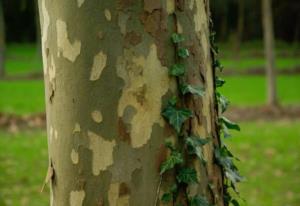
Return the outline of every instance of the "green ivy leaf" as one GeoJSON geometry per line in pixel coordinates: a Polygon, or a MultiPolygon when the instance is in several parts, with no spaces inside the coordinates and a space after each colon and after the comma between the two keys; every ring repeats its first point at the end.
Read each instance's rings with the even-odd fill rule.
{"type": "Polygon", "coordinates": [[[180,133],[181,129],[182,126],[185,121],[189,118],[193,116],[193,114],[191,110],[183,108],[184,109],[179,109],[172,106],[168,106],[167,108],[163,110],[162,115],[168,120],[169,124],[173,126],[177,133],[180,133]]]}
{"type": "Polygon", "coordinates": [[[234,200],[231,200],[232,205],[235,206],[240,206],[239,202],[237,200],[233,199],[234,200]]]}
{"type": "Polygon", "coordinates": [[[240,128],[238,124],[234,122],[230,121],[230,120],[223,116],[220,118],[222,124],[228,128],[229,129],[240,131],[240,128]]]}
{"type": "Polygon", "coordinates": [[[181,84],[180,90],[181,88],[181,93],[184,95],[188,93],[202,97],[204,96],[205,92],[203,87],[201,86],[195,86],[187,84],[183,84],[182,86],[181,84]]]}
{"type": "Polygon", "coordinates": [[[192,137],[187,137],[185,140],[185,142],[187,146],[187,150],[189,154],[193,154],[197,156],[201,161],[201,162],[205,164],[206,162],[203,155],[203,151],[202,147],[210,141],[209,139],[205,139],[195,136],[190,136],[192,137]]]}
{"type": "Polygon", "coordinates": [[[182,58],[186,58],[189,57],[189,53],[188,49],[184,48],[180,48],[178,51],[178,56],[182,58]]]}
{"type": "Polygon", "coordinates": [[[172,200],[173,196],[171,193],[164,193],[161,198],[161,200],[164,204],[168,203],[172,200]]]}
{"type": "Polygon", "coordinates": [[[191,198],[189,206],[211,206],[211,205],[206,199],[206,198],[199,195],[197,195],[191,198]]]}
{"type": "Polygon", "coordinates": [[[185,68],[183,64],[176,64],[172,65],[169,69],[169,74],[172,76],[183,76],[185,73],[185,68]]]}
{"type": "Polygon", "coordinates": [[[174,168],[175,166],[175,165],[183,163],[183,158],[182,154],[176,151],[172,151],[170,156],[168,157],[166,161],[162,163],[160,173],[161,175],[165,173],[166,171],[174,168]]]}
{"type": "Polygon", "coordinates": [[[224,79],[217,77],[216,78],[215,83],[216,87],[222,87],[226,82],[224,79]]]}
{"type": "Polygon", "coordinates": [[[228,99],[224,96],[222,95],[218,92],[216,94],[217,100],[220,106],[221,106],[221,110],[223,114],[227,109],[230,103],[228,99]]]}
{"type": "Polygon", "coordinates": [[[177,102],[177,97],[176,96],[172,96],[168,101],[168,105],[170,106],[174,106],[172,107],[176,106],[177,102]]]}
{"type": "Polygon", "coordinates": [[[197,174],[196,170],[192,168],[182,168],[179,172],[179,173],[176,177],[177,181],[180,183],[184,183],[188,184],[193,183],[198,183],[197,174]]]}
{"type": "Polygon", "coordinates": [[[176,44],[184,41],[185,40],[182,34],[174,33],[171,35],[172,42],[176,44]]]}
{"type": "Polygon", "coordinates": [[[215,149],[215,157],[219,165],[221,165],[225,171],[225,174],[228,179],[234,184],[243,180],[243,177],[239,174],[238,170],[233,161],[233,156],[225,146],[223,146],[220,148],[215,149]]]}

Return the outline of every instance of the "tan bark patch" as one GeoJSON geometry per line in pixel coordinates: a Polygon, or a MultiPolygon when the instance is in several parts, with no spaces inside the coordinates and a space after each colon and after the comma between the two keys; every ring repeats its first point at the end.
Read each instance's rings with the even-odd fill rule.
{"type": "Polygon", "coordinates": [[[92,112],[91,115],[92,119],[97,123],[101,123],[103,119],[102,115],[103,114],[99,111],[96,110],[92,112]]]}
{"type": "Polygon", "coordinates": [[[115,146],[116,145],[115,140],[111,141],[106,140],[102,137],[90,131],[88,131],[88,136],[90,141],[89,145],[89,149],[92,150],[93,154],[92,167],[92,171],[95,176],[99,176],[100,172],[106,170],[109,166],[113,164],[113,150],[115,146]]]}
{"type": "Polygon", "coordinates": [[[190,0],[189,4],[189,8],[191,11],[194,7],[194,1],[196,0],[190,0]]]}
{"type": "Polygon", "coordinates": [[[129,199],[130,197],[128,193],[122,193],[122,184],[116,183],[112,183],[110,186],[108,193],[108,196],[109,206],[129,206],[129,199]]]}
{"type": "Polygon", "coordinates": [[[166,0],[166,8],[167,12],[169,15],[174,13],[175,11],[175,0],[166,0]]]}
{"type": "Polygon", "coordinates": [[[83,190],[79,190],[81,191],[71,191],[70,196],[70,206],[82,206],[84,198],[85,198],[85,191],[83,190]]]}
{"type": "Polygon", "coordinates": [[[42,1],[41,10],[41,16],[43,17],[42,26],[42,38],[41,36],[42,44],[42,53],[43,63],[44,75],[48,74],[47,73],[48,66],[47,61],[47,55],[46,42],[48,38],[48,30],[50,23],[50,19],[48,11],[47,11],[45,3],[47,1],[42,1]]]}
{"type": "Polygon", "coordinates": [[[94,56],[93,65],[91,70],[90,79],[92,81],[98,80],[100,77],[103,70],[106,66],[107,60],[107,55],[105,54],[101,51],[96,55],[94,56]]]}
{"type": "Polygon", "coordinates": [[[109,9],[105,9],[104,12],[105,18],[106,16],[107,21],[111,21],[112,18],[111,13],[109,9]]]}
{"type": "Polygon", "coordinates": [[[80,127],[79,123],[75,123],[75,124],[74,128],[73,133],[80,132],[81,131],[81,127],[80,127]]]}
{"type": "Polygon", "coordinates": [[[126,107],[131,106],[135,108],[137,112],[133,117],[131,121],[131,129],[130,133],[132,146],[135,148],[141,147],[148,142],[151,136],[153,124],[158,123],[163,125],[164,123],[160,114],[161,112],[161,98],[168,90],[169,86],[168,69],[162,66],[157,56],[157,49],[155,45],[151,45],[150,48],[149,54],[146,58],[143,56],[136,56],[129,50],[125,50],[124,56],[118,58],[117,69],[117,73],[125,82],[125,86],[123,89],[118,108],[118,113],[119,117],[123,117],[126,107]]]}
{"type": "Polygon", "coordinates": [[[77,0],[77,5],[79,9],[85,1],[86,0],[77,0]]]}
{"type": "Polygon", "coordinates": [[[160,9],[161,7],[161,0],[144,0],[144,10],[150,13],[154,10],[156,9],[160,9]]]}
{"type": "Polygon", "coordinates": [[[80,53],[81,51],[81,42],[77,40],[75,40],[73,44],[71,43],[69,39],[67,30],[67,26],[65,22],[59,19],[56,22],[57,36],[58,56],[60,56],[62,52],[63,57],[64,57],[69,60],[69,61],[74,62],[80,53]]]}
{"type": "MultiPolygon", "coordinates": [[[[54,84],[54,80],[56,75],[56,68],[53,56],[51,56],[51,63],[49,67],[49,81],[53,84],[54,84]]],[[[54,85],[53,85],[54,87],[56,86],[54,85]]]]}
{"type": "Polygon", "coordinates": [[[129,14],[123,12],[119,12],[118,15],[118,24],[120,28],[121,33],[124,35],[126,34],[126,28],[127,22],[129,18],[129,14]]]}
{"type": "Polygon", "coordinates": [[[72,148],[71,155],[70,154],[73,165],[74,164],[78,164],[79,160],[79,156],[78,152],[77,152],[73,149],[72,148]]]}

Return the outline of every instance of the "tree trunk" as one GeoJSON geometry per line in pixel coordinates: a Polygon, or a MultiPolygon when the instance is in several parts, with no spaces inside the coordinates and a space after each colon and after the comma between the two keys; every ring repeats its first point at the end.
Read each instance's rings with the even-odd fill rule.
{"type": "Polygon", "coordinates": [[[272,106],[276,106],[278,102],[277,102],[276,81],[275,60],[274,48],[275,49],[274,43],[274,39],[273,22],[271,4],[271,0],[262,0],[262,11],[263,25],[264,37],[265,51],[266,61],[267,87],[267,101],[268,105],[272,106]]]}
{"type": "Polygon", "coordinates": [[[235,51],[236,58],[239,59],[240,57],[240,49],[243,36],[244,27],[245,11],[244,0],[238,0],[238,18],[236,34],[235,51]]]}
{"type": "Polygon", "coordinates": [[[5,24],[4,17],[3,4],[1,0],[0,2],[0,78],[4,76],[5,74],[5,24]]]}
{"type": "MultiPolygon", "coordinates": [[[[175,61],[175,49],[169,37],[175,32],[181,33],[187,38],[183,45],[190,50],[190,57],[186,60],[187,70],[186,78],[189,83],[204,85],[206,89],[204,98],[192,97],[186,100],[186,106],[193,111],[194,117],[185,125],[191,132],[202,137],[209,137],[213,139],[204,148],[204,154],[207,162],[206,166],[202,166],[196,159],[194,163],[200,182],[189,189],[189,194],[201,194],[216,206],[223,206],[223,179],[221,170],[214,160],[214,147],[219,145],[219,137],[216,124],[217,116],[215,97],[214,76],[211,62],[209,36],[209,7],[207,1],[201,0],[180,1],[166,0],[146,0],[142,1],[122,0],[99,1],[95,0],[39,0],[39,5],[42,35],[42,49],[45,81],[49,160],[48,180],[51,186],[51,205],[92,206],[98,205],[113,206],[154,206],[158,195],[160,200],[162,195],[173,182],[175,176],[171,173],[164,176],[160,184],[160,165],[167,158],[168,152],[164,145],[166,138],[176,139],[174,132],[161,116],[161,112],[168,98],[178,94],[175,80],[168,75],[168,69],[175,61]]],[[[187,200],[181,204],[187,205],[187,200]]],[[[158,200],[158,206],[163,204],[158,200]]]]}

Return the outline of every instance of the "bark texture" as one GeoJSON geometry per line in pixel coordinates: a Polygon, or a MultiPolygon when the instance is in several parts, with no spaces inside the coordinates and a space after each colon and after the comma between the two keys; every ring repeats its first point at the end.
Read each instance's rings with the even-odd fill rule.
{"type": "Polygon", "coordinates": [[[273,27],[272,7],[272,3],[271,0],[262,0],[262,14],[264,37],[265,51],[266,61],[267,89],[267,101],[268,105],[272,106],[276,106],[278,102],[277,101],[276,81],[275,60],[274,32],[273,27]]]}
{"type": "Polygon", "coordinates": [[[3,5],[2,0],[0,0],[0,78],[4,76],[5,72],[4,62],[5,60],[5,25],[4,16],[3,5]]]}
{"type": "MultiPolygon", "coordinates": [[[[207,90],[203,98],[191,97],[187,103],[188,107],[194,111],[194,118],[186,125],[195,133],[202,137],[212,137],[213,141],[205,146],[206,167],[195,161],[200,183],[189,189],[191,193],[200,193],[218,206],[223,205],[222,175],[218,166],[214,162],[213,149],[219,142],[216,124],[217,111],[215,110],[214,79],[210,53],[209,34],[209,10],[207,1],[201,0],[178,1],[168,0],[146,0],[142,1],[122,0],[99,1],[95,0],[39,0],[39,5],[42,35],[42,49],[45,79],[49,154],[49,169],[47,177],[51,186],[51,206],[103,206],[142,206],[154,206],[160,178],[159,172],[160,164],[167,158],[167,151],[163,143],[166,138],[175,138],[175,134],[161,116],[162,109],[169,97],[177,94],[176,81],[168,76],[168,69],[175,61],[175,49],[170,40],[171,34],[175,32],[183,33],[186,38],[185,45],[192,55],[186,62],[188,69],[187,82],[204,85],[207,90]]],[[[159,196],[172,184],[173,175],[170,174],[163,178],[159,196]]]]}

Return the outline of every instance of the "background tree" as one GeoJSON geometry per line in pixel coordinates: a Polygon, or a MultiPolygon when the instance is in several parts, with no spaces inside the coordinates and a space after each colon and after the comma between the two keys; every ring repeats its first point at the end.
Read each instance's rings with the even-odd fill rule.
{"type": "MultiPolygon", "coordinates": [[[[162,197],[164,202],[171,197],[174,204],[198,205],[206,199],[217,206],[224,206],[223,172],[214,159],[215,148],[220,146],[218,119],[215,96],[214,73],[212,66],[210,42],[208,1],[201,0],[177,2],[173,1],[123,1],[117,0],[105,1],[91,0],[87,1],[49,0],[39,0],[42,28],[42,47],[46,92],[48,138],[49,150],[49,168],[48,179],[51,184],[51,199],[54,205],[131,205],[135,206],[144,205],[153,206],[162,197]],[[203,159],[199,160],[187,153],[182,153],[174,147],[186,148],[184,140],[192,140],[191,154],[197,153],[203,159]],[[201,149],[199,144],[210,137],[210,141],[201,149]],[[162,119],[161,110],[169,123],[162,119]],[[166,139],[170,141],[166,147],[164,143],[166,139]],[[188,170],[176,170],[180,166],[188,170]],[[205,96],[200,90],[205,87],[205,96]],[[177,102],[171,97],[178,96],[177,102]],[[172,35],[173,43],[169,40],[172,35]],[[168,171],[176,166],[175,170],[168,171]],[[176,132],[171,127],[176,128],[176,132]]],[[[226,152],[219,153],[219,158],[223,158],[226,152]]]]}
{"type": "Polygon", "coordinates": [[[275,47],[274,44],[274,39],[273,22],[272,11],[271,0],[262,0],[262,17],[264,36],[265,52],[266,60],[266,64],[267,86],[267,101],[268,105],[272,106],[276,106],[278,102],[277,101],[276,81],[275,60],[275,55],[274,51],[275,47]]]}
{"type": "Polygon", "coordinates": [[[4,65],[5,57],[5,27],[4,14],[2,0],[0,2],[0,77],[3,77],[5,73],[5,63],[4,65]]]}

